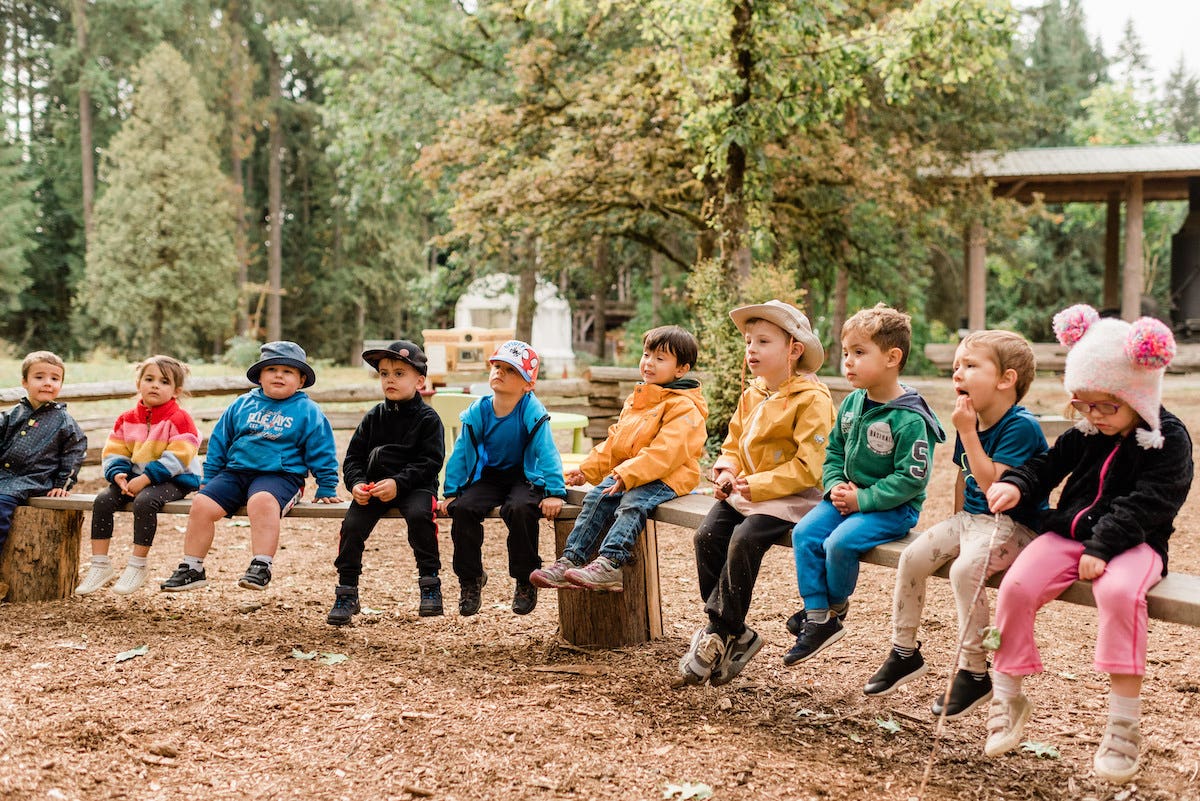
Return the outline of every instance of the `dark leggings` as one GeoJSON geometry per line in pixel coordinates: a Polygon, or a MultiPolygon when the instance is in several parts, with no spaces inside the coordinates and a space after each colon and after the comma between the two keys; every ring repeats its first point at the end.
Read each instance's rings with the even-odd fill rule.
{"type": "Polygon", "coordinates": [[[113,516],[116,511],[126,508],[132,502],[134,521],[133,544],[148,547],[152,545],[157,529],[157,515],[166,503],[184,498],[188,492],[172,482],[168,481],[161,484],[148,486],[132,498],[124,494],[117,485],[111,484],[96,496],[93,506],[91,529],[91,540],[111,539],[113,535],[113,516]]]}

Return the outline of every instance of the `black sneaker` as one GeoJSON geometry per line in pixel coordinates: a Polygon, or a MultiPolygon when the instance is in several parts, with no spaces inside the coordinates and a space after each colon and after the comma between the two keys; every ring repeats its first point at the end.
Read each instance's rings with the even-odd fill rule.
{"type": "Polygon", "coordinates": [[[903,656],[893,647],[882,666],[873,674],[864,687],[864,694],[871,696],[882,696],[890,694],[902,685],[925,674],[928,669],[920,652],[919,644],[911,656],[903,656]]]}
{"type": "Polygon", "coordinates": [[[841,639],[845,635],[845,630],[836,615],[831,614],[828,621],[824,623],[818,623],[810,619],[805,620],[803,629],[792,648],[783,656],[783,663],[788,666],[807,660],[829,646],[841,639]]]}
{"type": "Polygon", "coordinates": [[[530,582],[517,580],[512,603],[512,611],[518,615],[526,615],[530,613],[535,609],[537,602],[537,588],[530,582]]]}
{"type": "Polygon", "coordinates": [[[177,592],[200,588],[207,585],[206,574],[203,568],[196,570],[190,567],[185,563],[181,563],[176,569],[172,576],[160,584],[160,590],[168,592],[177,592]]]}
{"type": "Polygon", "coordinates": [[[360,612],[359,592],[357,586],[337,585],[335,592],[335,600],[327,616],[327,624],[335,626],[343,626],[351,623],[353,615],[360,612]]]}
{"type": "Polygon", "coordinates": [[[423,617],[432,616],[439,616],[443,614],[443,600],[440,579],[436,576],[420,576],[419,581],[420,597],[419,616],[423,617]]]}
{"type": "MultiPolygon", "coordinates": [[[[790,616],[786,623],[787,630],[794,636],[799,636],[802,632],[804,623],[808,617],[805,609],[802,609],[790,616]]],[[[847,600],[840,610],[835,608],[831,609],[832,613],[837,616],[840,621],[845,622],[848,616],[849,604],[849,600],[847,600]]]]}
{"type": "Polygon", "coordinates": [[[714,667],[709,677],[709,683],[713,686],[720,686],[728,683],[734,679],[762,647],[764,643],[763,639],[750,627],[746,627],[745,631],[737,637],[731,637],[728,641],[724,655],[714,667]]]}
{"type": "Polygon", "coordinates": [[[488,580],[486,572],[478,578],[472,579],[460,579],[460,593],[459,608],[461,616],[471,616],[477,614],[481,605],[481,593],[488,580]]]}
{"type": "Polygon", "coordinates": [[[239,587],[247,589],[260,590],[264,590],[271,580],[272,576],[270,566],[266,563],[259,560],[252,560],[246,571],[238,583],[239,587]]]}
{"type": "MultiPolygon", "coordinates": [[[[993,689],[990,674],[986,672],[980,677],[960,668],[953,679],[945,712],[945,719],[951,720],[961,717],[992,699],[993,689]]],[[[935,716],[941,716],[944,696],[939,695],[932,704],[932,711],[935,716]]]]}

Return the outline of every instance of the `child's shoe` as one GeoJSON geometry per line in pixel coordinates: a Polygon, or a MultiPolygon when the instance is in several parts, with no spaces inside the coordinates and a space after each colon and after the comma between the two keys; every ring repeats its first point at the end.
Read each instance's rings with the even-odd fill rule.
{"type": "Polygon", "coordinates": [[[512,611],[518,615],[528,615],[535,609],[537,602],[537,589],[532,583],[525,581],[517,580],[512,603],[512,611]]]}
{"type": "Polygon", "coordinates": [[[160,584],[160,590],[168,592],[175,592],[196,589],[207,585],[206,574],[203,568],[196,570],[190,567],[185,563],[181,563],[170,578],[160,584]]]}
{"type": "MultiPolygon", "coordinates": [[[[960,668],[954,676],[945,709],[945,719],[952,720],[965,715],[992,698],[992,681],[989,673],[985,672],[980,676],[960,668]]],[[[935,717],[942,715],[943,707],[942,700],[944,696],[940,695],[933,701],[932,712],[935,717]]]]}
{"type": "Polygon", "coordinates": [[[1031,706],[1026,696],[1020,694],[1010,700],[992,699],[989,707],[987,725],[988,736],[985,745],[985,754],[990,757],[999,756],[1013,749],[1020,743],[1024,727],[1030,715],[1031,706]]]}
{"type": "Polygon", "coordinates": [[[265,590],[272,577],[270,566],[266,563],[256,559],[252,560],[246,571],[238,583],[239,587],[247,589],[260,590],[265,590]]]}
{"type": "Polygon", "coordinates": [[[570,583],[594,591],[623,592],[623,578],[621,568],[606,557],[601,555],[584,567],[568,569],[565,573],[565,577],[570,583]]]}
{"type": "Polygon", "coordinates": [[[104,587],[115,575],[115,571],[110,563],[99,564],[94,562],[90,564],[88,572],[83,580],[75,589],[75,595],[86,595],[94,593],[104,587]]]}
{"type": "Polygon", "coordinates": [[[148,570],[147,566],[128,565],[112,588],[112,592],[119,595],[126,595],[131,594],[146,584],[148,570]]]}
{"type": "Polygon", "coordinates": [[[720,686],[728,683],[734,679],[763,646],[764,641],[753,629],[746,627],[745,631],[739,636],[731,639],[727,645],[725,655],[712,671],[708,681],[713,686],[720,686]]]}
{"type": "Polygon", "coordinates": [[[420,576],[419,581],[420,596],[419,617],[439,616],[443,614],[443,601],[440,578],[436,576],[420,576]]]}
{"type": "Polygon", "coordinates": [[[487,575],[485,571],[479,578],[469,579],[460,579],[460,593],[459,608],[461,616],[465,617],[477,614],[481,605],[481,592],[487,581],[487,575]]]}
{"type": "Polygon", "coordinates": [[[566,571],[579,566],[565,556],[559,558],[549,566],[532,571],[528,580],[536,587],[548,589],[577,589],[576,585],[567,580],[565,576],[566,571]]]}
{"type": "Polygon", "coordinates": [[[842,638],[845,634],[845,630],[836,614],[830,613],[829,620],[823,623],[818,623],[810,619],[806,619],[801,634],[797,637],[796,644],[783,656],[783,663],[788,666],[807,660],[842,638]]]}
{"type": "MultiPolygon", "coordinates": [[[[788,618],[786,625],[788,631],[794,636],[798,636],[802,633],[804,623],[807,618],[807,610],[801,609],[788,618]]],[[[831,606],[831,612],[839,618],[843,623],[847,620],[850,603],[849,599],[839,606],[835,605],[831,606]]]]}
{"type": "Polygon", "coordinates": [[[727,638],[723,635],[701,628],[694,634],[689,649],[680,660],[679,669],[684,684],[691,685],[701,684],[710,679],[713,669],[723,659],[727,649],[727,638]]]}
{"type": "Polygon", "coordinates": [[[911,656],[903,656],[893,647],[882,666],[870,677],[862,692],[869,696],[886,696],[904,684],[925,674],[928,669],[920,652],[919,643],[911,656]]]}
{"type": "Polygon", "coordinates": [[[1138,721],[1110,717],[1100,744],[1094,758],[1094,770],[1098,778],[1113,783],[1122,784],[1128,782],[1138,771],[1141,738],[1138,721]]]}
{"type": "Polygon", "coordinates": [[[353,615],[360,612],[359,592],[357,586],[338,585],[335,590],[335,600],[327,616],[327,624],[335,626],[343,626],[351,623],[353,615]]]}

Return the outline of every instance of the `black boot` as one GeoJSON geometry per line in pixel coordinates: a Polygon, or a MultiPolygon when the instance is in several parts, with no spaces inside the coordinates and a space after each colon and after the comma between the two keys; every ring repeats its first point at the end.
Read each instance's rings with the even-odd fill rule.
{"type": "Polygon", "coordinates": [[[432,616],[439,616],[443,614],[443,600],[440,579],[436,576],[421,576],[419,579],[420,597],[419,616],[423,617],[432,616]]]}
{"type": "Polygon", "coordinates": [[[353,615],[359,613],[360,609],[358,586],[337,585],[335,592],[335,601],[327,616],[327,624],[337,626],[343,626],[351,623],[353,615]]]}

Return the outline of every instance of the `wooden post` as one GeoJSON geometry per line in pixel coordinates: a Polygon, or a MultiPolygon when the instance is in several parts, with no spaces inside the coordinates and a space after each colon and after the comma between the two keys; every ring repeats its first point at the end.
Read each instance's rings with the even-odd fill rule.
{"type": "MultiPolygon", "coordinates": [[[[663,635],[655,524],[651,521],[636,542],[632,559],[623,569],[623,593],[603,593],[584,590],[558,590],[558,604],[561,634],[568,642],[576,646],[610,648],[643,643],[663,635]]],[[[555,520],[556,555],[561,555],[575,520],[555,520]]]]}
{"type": "Polygon", "coordinates": [[[1121,301],[1120,266],[1120,233],[1121,199],[1119,193],[1113,192],[1107,197],[1105,239],[1105,262],[1103,284],[1103,308],[1114,309],[1119,307],[1121,301]]]}
{"type": "Polygon", "coordinates": [[[8,602],[20,602],[60,600],[71,596],[78,581],[79,557],[83,516],[81,511],[42,509],[20,506],[15,509],[11,530],[0,561],[0,579],[9,584],[8,602]]]}
{"type": "Polygon", "coordinates": [[[1143,180],[1140,174],[1127,179],[1126,195],[1125,246],[1124,250],[1125,260],[1122,285],[1121,308],[1121,319],[1132,322],[1141,315],[1141,299],[1144,286],[1142,249],[1143,241],[1143,212],[1144,208],[1143,187],[1143,180]]]}
{"type": "Polygon", "coordinates": [[[982,223],[976,220],[969,224],[966,235],[967,309],[967,326],[969,330],[983,330],[986,326],[986,234],[982,223]]]}

